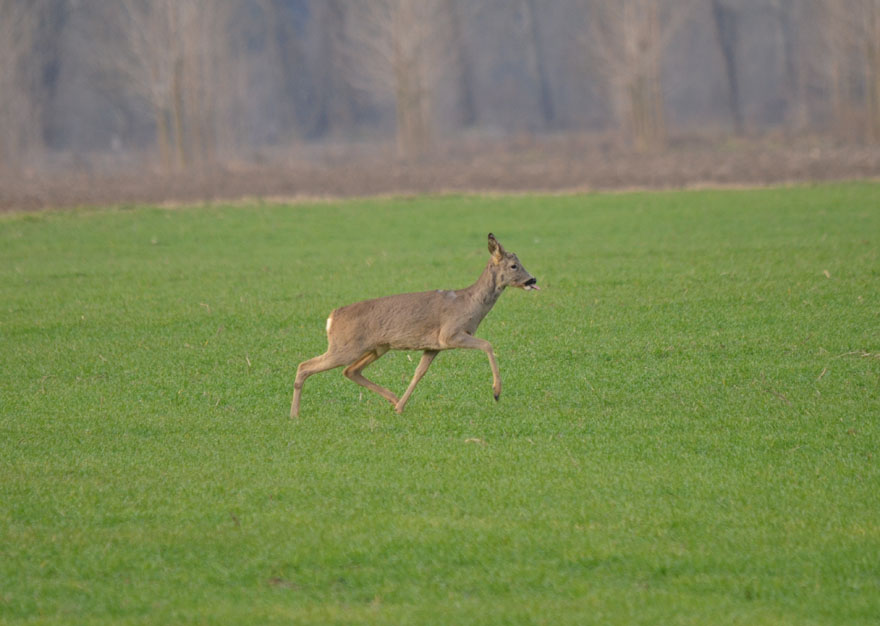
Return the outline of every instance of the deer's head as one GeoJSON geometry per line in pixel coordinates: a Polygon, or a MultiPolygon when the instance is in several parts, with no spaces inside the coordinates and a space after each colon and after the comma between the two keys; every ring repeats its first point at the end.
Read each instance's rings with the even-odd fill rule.
{"type": "Polygon", "coordinates": [[[506,251],[502,245],[497,240],[491,232],[488,236],[488,249],[492,256],[490,265],[496,277],[497,284],[503,287],[509,286],[521,288],[525,290],[539,290],[536,279],[523,267],[516,254],[506,251]]]}

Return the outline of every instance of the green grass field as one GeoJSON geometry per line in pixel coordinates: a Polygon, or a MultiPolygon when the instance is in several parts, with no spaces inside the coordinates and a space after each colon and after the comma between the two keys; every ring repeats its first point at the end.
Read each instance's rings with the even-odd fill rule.
{"type": "MultiPolygon", "coordinates": [[[[165,209],[144,207],[0,215],[0,623],[57,624],[877,624],[880,609],[880,185],[867,183],[785,189],[566,196],[444,197],[165,209]],[[308,379],[299,422],[287,419],[297,363],[325,351],[324,319],[335,306],[390,293],[469,286],[487,262],[486,234],[492,230],[539,280],[542,292],[507,291],[476,333],[495,346],[505,387],[499,404],[493,402],[489,364],[481,352],[441,353],[402,414],[334,370],[308,379]]],[[[419,353],[389,353],[366,371],[375,380],[401,394],[413,372],[419,353]]]]}

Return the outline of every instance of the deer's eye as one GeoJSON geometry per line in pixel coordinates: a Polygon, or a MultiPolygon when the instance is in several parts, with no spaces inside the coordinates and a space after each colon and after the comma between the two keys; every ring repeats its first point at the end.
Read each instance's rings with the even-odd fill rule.
{"type": "Polygon", "coordinates": [[[516,264],[512,264],[511,267],[511,269],[517,269],[517,265],[516,264]]]}

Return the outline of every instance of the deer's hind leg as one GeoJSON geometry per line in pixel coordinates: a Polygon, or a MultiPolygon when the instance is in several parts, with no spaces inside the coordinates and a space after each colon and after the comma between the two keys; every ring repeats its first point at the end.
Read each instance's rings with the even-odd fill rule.
{"type": "Polygon", "coordinates": [[[402,397],[395,407],[396,413],[402,413],[405,406],[415,387],[427,371],[432,361],[440,351],[434,350],[425,350],[418,365],[413,378],[407,389],[402,397]]]}
{"type": "Polygon", "coordinates": [[[298,366],[296,376],[290,414],[291,419],[299,417],[299,411],[302,388],[306,379],[313,374],[329,370],[349,363],[351,359],[350,355],[337,353],[329,349],[326,353],[303,362],[298,366]]]}
{"type": "Polygon", "coordinates": [[[387,352],[389,348],[382,346],[365,353],[353,363],[349,365],[343,371],[344,375],[356,383],[380,395],[390,402],[395,406],[398,402],[398,397],[392,392],[368,379],[360,372],[387,352]]]}

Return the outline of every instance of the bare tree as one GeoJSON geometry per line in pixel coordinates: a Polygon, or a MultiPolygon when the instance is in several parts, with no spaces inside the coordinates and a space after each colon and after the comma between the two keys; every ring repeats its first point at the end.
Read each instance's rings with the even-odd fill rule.
{"type": "Polygon", "coordinates": [[[0,89],[0,169],[13,168],[26,160],[41,144],[39,118],[37,113],[38,105],[34,100],[35,65],[31,60],[35,46],[35,38],[42,12],[45,6],[43,1],[0,0],[0,89]]]}
{"type": "Polygon", "coordinates": [[[156,138],[162,163],[168,170],[174,165],[184,167],[185,159],[182,131],[182,82],[183,60],[182,55],[183,31],[186,14],[192,15],[192,0],[183,0],[179,6],[172,0],[156,0],[152,3],[141,0],[122,0],[116,4],[114,17],[124,38],[124,44],[116,47],[116,52],[112,59],[113,69],[119,71],[133,88],[148,101],[151,107],[156,127],[156,138]]]}
{"type": "Polygon", "coordinates": [[[775,18],[780,63],[782,95],[785,107],[785,121],[790,130],[801,131],[809,126],[810,118],[809,88],[811,77],[816,60],[815,42],[816,14],[815,2],[811,0],[770,0],[770,9],[775,18]]]}
{"type": "Polygon", "coordinates": [[[412,155],[424,152],[432,141],[433,104],[437,94],[437,87],[450,65],[448,12],[440,0],[376,0],[349,5],[347,31],[350,56],[350,78],[357,87],[378,97],[392,97],[395,109],[397,146],[401,154],[412,155]]]}
{"type": "Polygon", "coordinates": [[[662,83],[662,62],[667,45],[688,16],[693,6],[689,0],[594,0],[590,5],[590,25],[585,42],[589,57],[607,86],[612,106],[619,123],[638,150],[662,149],[666,142],[666,122],[662,83]]]}
{"type": "Polygon", "coordinates": [[[820,4],[825,25],[827,56],[825,71],[831,95],[835,129],[837,133],[849,137],[862,137],[872,142],[880,142],[880,0],[853,0],[843,3],[832,0],[822,0],[820,4]]]}
{"type": "Polygon", "coordinates": [[[225,28],[235,4],[218,0],[120,0],[107,9],[110,22],[115,28],[108,37],[106,50],[111,54],[100,55],[107,71],[148,102],[155,125],[156,139],[162,164],[167,169],[181,169],[212,159],[220,140],[219,131],[228,127],[219,121],[234,94],[243,91],[242,85],[235,85],[236,70],[227,53],[228,38],[225,28]]]}
{"type": "Polygon", "coordinates": [[[175,134],[175,141],[184,143],[183,159],[185,164],[203,165],[215,160],[220,152],[227,151],[238,142],[241,133],[236,121],[241,107],[241,99],[245,98],[246,88],[240,63],[231,50],[228,26],[237,5],[227,0],[189,0],[194,3],[188,8],[193,12],[181,14],[183,39],[180,49],[180,70],[177,78],[182,86],[180,93],[175,96],[177,102],[181,102],[182,126],[175,134]]]}
{"type": "Polygon", "coordinates": [[[875,0],[865,3],[865,27],[866,35],[864,42],[866,93],[868,124],[869,133],[874,142],[880,142],[880,0],[875,0]]]}
{"type": "Polygon", "coordinates": [[[458,87],[460,121],[463,127],[471,127],[477,123],[477,113],[475,91],[475,83],[470,45],[464,33],[464,23],[462,0],[446,0],[445,7],[447,12],[450,28],[450,43],[453,56],[458,87]]]}
{"type": "Polygon", "coordinates": [[[529,71],[538,85],[539,100],[542,119],[544,126],[548,127],[554,122],[556,115],[551,93],[538,21],[538,14],[536,10],[534,0],[521,0],[521,11],[525,35],[527,64],[529,71]]]}
{"type": "Polygon", "coordinates": [[[737,56],[736,52],[737,40],[737,16],[734,10],[722,0],[711,0],[712,15],[718,42],[724,63],[725,74],[728,90],[728,105],[733,123],[735,134],[741,135],[744,129],[742,109],[737,68],[737,56]]]}
{"type": "Polygon", "coordinates": [[[318,51],[312,70],[314,78],[312,86],[315,101],[314,118],[311,130],[315,135],[332,135],[351,130],[355,118],[354,105],[355,98],[350,84],[345,75],[346,61],[345,57],[346,41],[346,12],[342,0],[322,0],[315,5],[315,27],[319,30],[318,51]]]}

